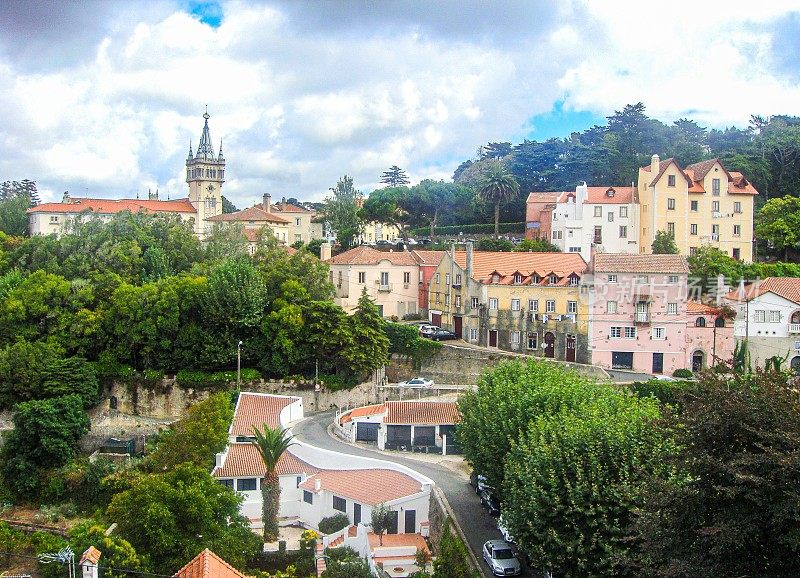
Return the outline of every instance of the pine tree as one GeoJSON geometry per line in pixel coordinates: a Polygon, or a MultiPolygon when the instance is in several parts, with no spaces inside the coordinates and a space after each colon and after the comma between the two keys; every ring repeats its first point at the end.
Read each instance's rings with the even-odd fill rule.
{"type": "Polygon", "coordinates": [[[404,171],[394,164],[390,169],[382,174],[380,182],[387,184],[392,187],[409,185],[410,181],[404,171]]]}

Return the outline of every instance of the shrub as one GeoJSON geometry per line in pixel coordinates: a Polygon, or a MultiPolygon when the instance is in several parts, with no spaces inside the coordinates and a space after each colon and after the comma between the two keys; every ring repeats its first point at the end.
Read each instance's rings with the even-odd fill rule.
{"type": "Polygon", "coordinates": [[[490,251],[511,252],[514,248],[513,243],[507,239],[501,239],[486,238],[478,240],[476,249],[480,251],[490,251]]]}
{"type": "Polygon", "coordinates": [[[672,376],[678,378],[688,379],[693,377],[693,372],[687,369],[681,368],[682,369],[678,369],[673,372],[672,376]]]}
{"type": "Polygon", "coordinates": [[[650,397],[655,397],[662,403],[674,406],[678,405],[680,394],[685,391],[691,386],[692,382],[683,381],[673,382],[653,379],[646,382],[635,382],[631,384],[631,390],[636,396],[641,398],[650,397]]]}
{"type": "Polygon", "coordinates": [[[332,374],[320,374],[319,377],[320,382],[325,386],[325,388],[331,391],[348,390],[358,385],[358,379],[351,375],[343,376],[332,374]]]}
{"type": "MultiPolygon", "coordinates": [[[[181,386],[186,387],[202,388],[236,382],[237,376],[236,370],[219,371],[211,372],[196,370],[179,370],[176,375],[176,380],[181,386]]],[[[261,374],[258,370],[249,368],[241,368],[241,382],[244,383],[255,381],[261,379],[261,374]]]]}
{"type": "MultiPolygon", "coordinates": [[[[483,224],[476,224],[456,225],[436,227],[434,230],[434,235],[457,235],[461,233],[468,234],[494,234],[494,223],[483,224]]],[[[515,222],[511,223],[499,223],[499,233],[524,234],[525,226],[525,222],[515,222]]],[[[424,227],[409,231],[412,236],[424,236],[430,234],[430,227],[424,227]]]]}
{"type": "Polygon", "coordinates": [[[347,515],[343,513],[339,513],[322,519],[319,524],[319,531],[324,534],[332,534],[350,525],[347,515]]]}

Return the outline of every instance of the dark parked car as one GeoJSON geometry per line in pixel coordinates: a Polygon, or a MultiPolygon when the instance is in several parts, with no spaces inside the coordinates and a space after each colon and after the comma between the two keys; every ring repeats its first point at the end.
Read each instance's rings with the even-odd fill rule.
{"type": "Polygon", "coordinates": [[[439,329],[428,334],[424,335],[425,336],[436,341],[449,340],[453,340],[458,339],[458,336],[454,333],[443,329],[439,329]]]}
{"type": "Polygon", "coordinates": [[[487,508],[489,514],[493,516],[500,516],[500,504],[499,500],[495,494],[491,490],[487,489],[482,491],[480,495],[481,499],[481,504],[487,508]]]}

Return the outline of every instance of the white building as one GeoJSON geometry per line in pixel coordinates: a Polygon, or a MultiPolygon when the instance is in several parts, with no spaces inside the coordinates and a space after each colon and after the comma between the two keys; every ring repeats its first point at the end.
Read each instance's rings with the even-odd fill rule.
{"type": "MultiPolygon", "coordinates": [[[[409,468],[383,460],[347,455],[318,448],[296,441],[282,456],[277,467],[281,490],[279,519],[281,524],[299,523],[316,529],[322,519],[340,513],[346,514],[352,525],[370,525],[372,508],[383,503],[396,513],[396,522],[389,533],[417,533],[428,528],[430,495],[434,482],[409,468]]],[[[252,440],[252,426],[287,427],[303,417],[302,398],[244,392],[240,395],[229,431],[229,442],[224,452],[217,455],[213,475],[222,483],[243,495],[242,514],[249,519],[254,529],[262,527],[262,501],[260,484],[266,470],[252,440]]]]}
{"type": "Polygon", "coordinates": [[[564,252],[579,252],[584,260],[588,261],[591,255],[591,248],[594,243],[597,252],[614,253],[639,253],[638,233],[639,219],[639,206],[635,201],[634,187],[588,187],[585,183],[575,188],[575,192],[566,192],[558,193],[558,198],[553,209],[550,240],[564,252]]]}
{"type": "Polygon", "coordinates": [[[759,282],[755,282],[736,289],[727,294],[726,302],[735,308],[737,313],[734,324],[734,333],[737,341],[747,340],[752,366],[763,367],[767,359],[775,357],[786,358],[785,367],[790,367],[800,376],[800,278],[783,278],[769,277],[759,282]]]}

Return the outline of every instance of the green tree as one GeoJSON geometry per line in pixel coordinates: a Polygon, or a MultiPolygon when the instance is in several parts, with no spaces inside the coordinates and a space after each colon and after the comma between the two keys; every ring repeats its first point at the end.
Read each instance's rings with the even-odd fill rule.
{"type": "Polygon", "coordinates": [[[206,468],[183,464],[171,472],[143,476],[133,482],[132,487],[115,495],[107,511],[108,517],[118,524],[118,534],[132,545],[137,552],[146,552],[150,559],[151,572],[172,575],[204,548],[209,548],[235,567],[242,567],[260,549],[261,541],[250,529],[249,523],[239,512],[241,498],[210,476],[206,468]]]}
{"type": "Polygon", "coordinates": [[[230,394],[224,392],[213,394],[207,399],[190,407],[186,416],[179,420],[168,433],[162,436],[156,449],[146,459],[147,468],[152,471],[167,471],[172,470],[182,463],[188,463],[196,466],[210,468],[213,464],[214,456],[225,448],[228,436],[228,429],[234,413],[230,394]]]}
{"type": "Polygon", "coordinates": [[[513,251],[518,252],[560,252],[559,248],[545,239],[540,239],[525,239],[513,248],[513,251]]]}
{"type": "Polygon", "coordinates": [[[677,254],[679,250],[675,242],[673,235],[666,231],[657,231],[651,247],[653,254],[677,254]]]}
{"type": "Polygon", "coordinates": [[[481,175],[479,183],[478,192],[479,196],[488,202],[494,205],[495,238],[499,237],[500,203],[504,200],[510,198],[519,193],[520,187],[513,175],[501,160],[494,160],[489,163],[481,175]]]}
{"type": "Polygon", "coordinates": [[[800,438],[800,401],[786,373],[774,371],[735,372],[727,371],[702,373],[694,389],[682,395],[680,413],[668,414],[664,427],[675,437],[680,451],[672,462],[681,474],[669,480],[652,482],[632,533],[639,546],[638,556],[633,556],[632,572],[644,576],[675,576],[698,575],[727,577],[750,576],[779,577],[800,575],[800,560],[796,555],[800,541],[800,459],[797,449],[800,438]]]}
{"type": "Polygon", "coordinates": [[[474,570],[472,565],[469,561],[469,549],[460,537],[453,531],[451,519],[447,518],[443,524],[438,555],[433,563],[434,569],[433,578],[477,578],[480,574],[474,570]]]}
{"type": "Polygon", "coordinates": [[[6,181],[0,184],[0,230],[11,236],[27,236],[29,227],[29,220],[26,210],[40,203],[35,182],[26,179],[20,182],[16,181],[6,181]]]}
{"type": "Polygon", "coordinates": [[[509,239],[487,238],[483,238],[477,241],[477,250],[482,251],[492,251],[509,252],[513,251],[514,247],[513,243],[509,239]]]}
{"type": "Polygon", "coordinates": [[[264,281],[257,268],[249,259],[239,258],[224,262],[212,271],[202,297],[204,315],[209,323],[222,323],[236,330],[253,328],[259,324],[264,314],[267,303],[264,281]]]}
{"type": "Polygon", "coordinates": [[[728,282],[735,283],[742,277],[742,268],[738,262],[724,252],[714,247],[708,246],[701,246],[691,255],[687,259],[690,270],[690,281],[704,294],[708,293],[716,287],[718,276],[722,275],[728,282]]]}
{"type": "Polygon", "coordinates": [[[362,227],[362,222],[359,216],[359,207],[362,197],[361,193],[353,187],[353,178],[345,175],[330,190],[332,194],[326,200],[322,212],[336,235],[339,242],[344,249],[352,246],[356,237],[360,234],[362,227]]]}
{"type": "Polygon", "coordinates": [[[351,371],[358,376],[362,376],[368,372],[386,364],[388,360],[389,340],[384,330],[385,322],[381,317],[375,304],[369,296],[366,287],[364,287],[354,312],[349,318],[351,335],[350,346],[341,353],[348,362],[351,371]]]}
{"type": "Polygon", "coordinates": [[[782,253],[784,260],[788,258],[789,250],[800,250],[800,198],[788,195],[781,198],[773,198],[766,202],[757,213],[755,231],[758,238],[765,239],[778,251],[782,253]]]}
{"type": "Polygon", "coordinates": [[[367,198],[359,212],[359,217],[366,222],[374,221],[395,226],[399,229],[401,236],[404,240],[408,238],[407,230],[410,219],[410,214],[407,208],[409,204],[409,188],[398,186],[375,190],[367,198]]]}
{"type": "Polygon", "coordinates": [[[380,182],[388,185],[391,187],[398,187],[408,185],[410,182],[404,170],[395,165],[392,165],[389,170],[384,172],[381,176],[380,182]]]}
{"type": "Polygon", "coordinates": [[[227,214],[237,212],[238,210],[236,206],[223,195],[222,198],[222,210],[223,214],[227,214]]]}
{"type": "Polygon", "coordinates": [[[74,552],[78,553],[85,552],[88,548],[93,546],[99,550],[102,554],[100,565],[103,566],[102,575],[106,578],[128,578],[132,572],[140,572],[146,570],[145,563],[128,541],[114,534],[107,535],[104,529],[95,520],[89,520],[71,528],[69,532],[69,541],[74,552]]]}
{"type": "Polygon", "coordinates": [[[143,274],[142,281],[146,282],[151,281],[156,281],[166,277],[171,274],[169,259],[163,248],[155,246],[148,247],[144,253],[143,274]]]}
{"type": "Polygon", "coordinates": [[[261,481],[263,538],[265,542],[271,542],[277,539],[279,533],[278,518],[280,503],[280,489],[279,478],[276,470],[278,462],[285,451],[294,444],[286,428],[271,428],[265,422],[260,430],[253,425],[252,431],[254,438],[251,442],[257,449],[265,468],[265,474],[261,481]]]}
{"type": "Polygon", "coordinates": [[[391,527],[393,523],[395,514],[393,512],[389,507],[382,503],[373,507],[371,513],[371,521],[372,531],[379,536],[380,545],[382,545],[382,540],[383,534],[387,532],[391,527]]]}
{"type": "Polygon", "coordinates": [[[373,575],[366,560],[362,559],[356,551],[349,547],[340,547],[338,548],[325,550],[326,560],[326,570],[321,574],[322,578],[372,578],[373,575]]]}
{"type": "Polygon", "coordinates": [[[41,474],[45,469],[61,467],[75,456],[78,440],[90,429],[90,420],[83,410],[83,399],[75,394],[57,398],[24,402],[15,406],[13,415],[14,429],[6,433],[2,453],[2,470],[4,479],[8,487],[20,498],[33,499],[39,491],[41,474]]]}

